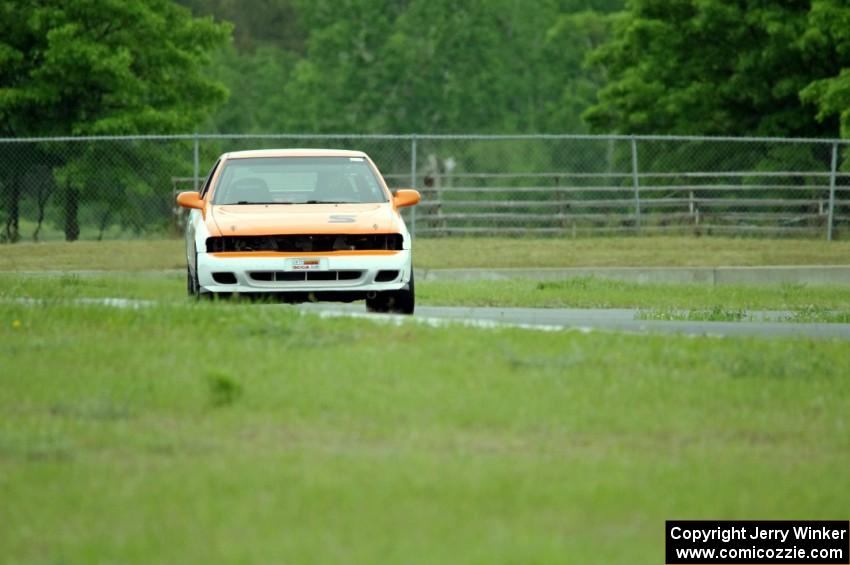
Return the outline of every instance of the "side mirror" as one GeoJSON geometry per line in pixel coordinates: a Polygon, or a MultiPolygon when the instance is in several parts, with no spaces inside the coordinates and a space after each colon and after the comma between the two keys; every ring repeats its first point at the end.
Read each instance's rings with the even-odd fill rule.
{"type": "Polygon", "coordinates": [[[177,204],[184,208],[190,208],[203,210],[205,206],[205,202],[201,198],[199,192],[193,191],[181,192],[177,197],[177,204]]]}
{"type": "Polygon", "coordinates": [[[420,202],[421,198],[420,194],[418,191],[411,189],[401,189],[396,191],[393,198],[393,204],[395,208],[401,208],[415,205],[420,202]]]}

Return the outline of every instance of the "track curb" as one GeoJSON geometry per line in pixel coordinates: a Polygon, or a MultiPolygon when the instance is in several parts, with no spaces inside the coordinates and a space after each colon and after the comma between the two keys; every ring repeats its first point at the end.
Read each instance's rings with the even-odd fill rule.
{"type": "Polygon", "coordinates": [[[658,283],[732,285],[803,284],[818,286],[830,285],[850,286],[850,265],[813,265],[809,266],[768,266],[746,267],[721,266],[715,267],[583,267],[561,268],[501,268],[479,269],[415,269],[417,280],[428,281],[456,281],[528,279],[537,280],[565,280],[582,277],[590,277],[639,283],[658,283]]]}

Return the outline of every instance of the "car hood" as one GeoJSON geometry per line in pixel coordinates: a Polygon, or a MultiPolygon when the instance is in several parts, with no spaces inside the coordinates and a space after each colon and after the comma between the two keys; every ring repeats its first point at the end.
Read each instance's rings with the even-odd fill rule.
{"type": "Polygon", "coordinates": [[[262,205],[212,205],[208,220],[215,225],[209,225],[211,233],[217,232],[222,236],[235,235],[317,234],[328,233],[398,233],[400,229],[398,214],[390,203],[371,203],[369,204],[307,204],[285,205],[276,204],[262,205]]]}

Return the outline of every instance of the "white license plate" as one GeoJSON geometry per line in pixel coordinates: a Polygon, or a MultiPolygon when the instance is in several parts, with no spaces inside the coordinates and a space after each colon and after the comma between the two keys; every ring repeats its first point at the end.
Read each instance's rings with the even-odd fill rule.
{"type": "Polygon", "coordinates": [[[293,258],[287,260],[286,267],[289,270],[295,271],[316,270],[327,270],[327,259],[323,258],[293,258]]]}

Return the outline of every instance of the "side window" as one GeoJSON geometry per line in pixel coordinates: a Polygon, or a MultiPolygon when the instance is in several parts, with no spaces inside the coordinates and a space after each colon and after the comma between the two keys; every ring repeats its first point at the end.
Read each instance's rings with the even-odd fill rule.
{"type": "Polygon", "coordinates": [[[213,177],[219,165],[220,161],[216,161],[215,165],[211,169],[206,179],[203,187],[201,191],[201,198],[205,198],[209,190],[211,183],[213,177]]]}

